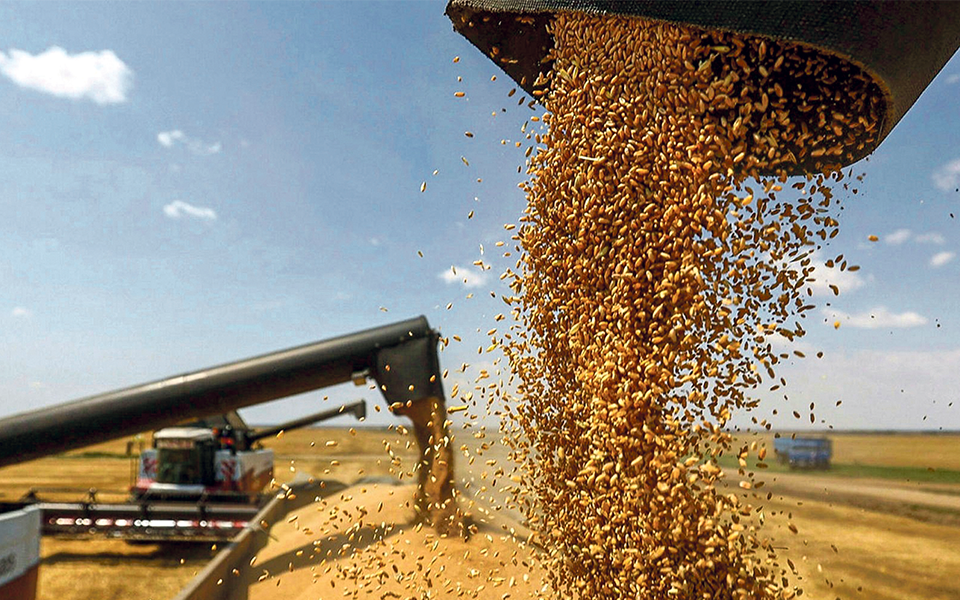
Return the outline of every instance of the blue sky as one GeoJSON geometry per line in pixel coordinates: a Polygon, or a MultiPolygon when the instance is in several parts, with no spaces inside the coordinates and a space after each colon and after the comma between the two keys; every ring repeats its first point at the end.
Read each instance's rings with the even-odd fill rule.
{"type": "MultiPolygon", "coordinates": [[[[521,126],[540,111],[517,105],[523,93],[507,98],[514,83],[456,33],[443,15],[444,3],[0,3],[0,343],[0,416],[423,314],[446,335],[462,337],[440,355],[445,368],[489,368],[494,357],[478,353],[504,304],[490,295],[507,293],[497,277],[510,260],[500,258],[496,241],[510,241],[503,224],[516,222],[524,202],[518,186],[523,155],[521,126]],[[482,249],[489,271],[476,267],[482,249]]],[[[846,428],[960,429],[960,374],[960,191],[960,59],[954,58],[874,155],[854,168],[867,175],[858,194],[845,201],[840,234],[820,260],[842,253],[863,268],[855,274],[819,273],[819,280],[837,282],[844,291],[808,320],[803,349],[824,350],[825,356],[786,366],[790,401],[773,395],[756,414],[793,427],[815,402],[818,425],[846,428]]],[[[374,393],[348,386],[244,411],[250,422],[275,422],[319,409],[319,399],[383,401],[374,393]]],[[[371,423],[394,422],[381,413],[371,423]]]]}

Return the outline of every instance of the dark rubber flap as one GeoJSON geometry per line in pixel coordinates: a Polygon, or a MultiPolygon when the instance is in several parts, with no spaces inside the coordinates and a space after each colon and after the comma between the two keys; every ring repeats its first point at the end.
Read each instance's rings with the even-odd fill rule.
{"type": "Polygon", "coordinates": [[[374,376],[386,401],[390,404],[421,400],[430,397],[442,399],[444,395],[441,379],[439,375],[439,365],[437,353],[438,335],[432,331],[430,335],[410,340],[401,345],[381,349],[378,353],[374,376]]]}
{"type": "Polygon", "coordinates": [[[455,29],[491,58],[526,90],[532,93],[538,74],[545,68],[542,62],[553,41],[545,28],[554,12],[569,11],[639,17],[759,36],[800,44],[840,57],[864,70],[878,85],[885,98],[885,116],[878,139],[872,146],[852,156],[854,161],[870,153],[895,126],[960,45],[960,1],[754,1],[732,0],[701,1],[503,0],[450,0],[446,11],[455,29]]]}

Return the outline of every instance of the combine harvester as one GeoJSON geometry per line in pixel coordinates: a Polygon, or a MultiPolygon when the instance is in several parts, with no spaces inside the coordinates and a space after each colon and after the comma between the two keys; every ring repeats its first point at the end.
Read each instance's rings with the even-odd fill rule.
{"type": "Polygon", "coordinates": [[[252,431],[235,411],[214,419],[206,418],[180,426],[162,429],[153,433],[153,448],[141,452],[137,478],[131,489],[132,499],[139,502],[154,500],[207,501],[255,503],[260,499],[262,491],[273,479],[274,451],[259,447],[259,441],[282,432],[304,427],[343,415],[352,415],[360,421],[366,417],[366,402],[360,401],[304,417],[267,429],[252,431]]]}
{"type": "MultiPolygon", "coordinates": [[[[130,540],[201,541],[229,539],[255,522],[260,506],[250,501],[258,496],[272,469],[272,451],[253,449],[256,440],[278,433],[278,428],[253,433],[230,415],[238,409],[350,381],[362,386],[372,379],[394,413],[410,417],[421,453],[420,482],[417,503],[422,521],[441,526],[453,509],[452,451],[440,442],[446,436],[446,416],[437,349],[439,336],[422,317],[74,401],[0,420],[0,467],[19,463],[150,430],[157,430],[155,448],[145,452],[133,502],[104,506],[95,501],[63,504],[28,501],[0,505],[0,598],[33,599],[36,593],[40,535],[107,536],[130,540]],[[210,415],[221,415],[218,427],[209,420],[210,415]],[[187,428],[182,423],[208,417],[187,428]],[[154,458],[157,462],[156,477],[150,467],[154,458]]],[[[365,404],[349,405],[284,424],[289,429],[348,412],[363,416],[365,404]]]]}
{"type": "MultiPolygon", "coordinates": [[[[130,501],[122,504],[99,503],[93,490],[83,502],[52,502],[43,500],[44,489],[34,489],[23,501],[39,504],[42,516],[42,534],[64,538],[102,537],[142,542],[213,542],[231,539],[244,528],[268,498],[264,491],[273,479],[274,458],[272,450],[257,447],[257,442],[280,432],[303,427],[346,414],[362,420],[366,414],[366,403],[361,400],[338,408],[324,411],[267,429],[253,432],[236,412],[159,430],[153,433],[154,447],[141,452],[136,480],[130,491],[130,501]]],[[[61,493],[73,491],[57,488],[52,492],[61,493]]]]}

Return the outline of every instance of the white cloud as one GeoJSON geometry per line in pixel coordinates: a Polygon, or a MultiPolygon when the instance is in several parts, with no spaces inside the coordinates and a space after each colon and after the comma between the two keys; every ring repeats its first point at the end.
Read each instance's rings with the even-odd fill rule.
{"type": "Polygon", "coordinates": [[[941,167],[931,175],[936,187],[944,191],[952,191],[960,186],[960,159],[955,159],[941,167]]]}
{"type": "Polygon", "coordinates": [[[909,241],[920,244],[926,244],[941,245],[947,241],[942,234],[933,231],[920,234],[915,234],[909,229],[901,228],[885,236],[884,240],[887,244],[896,245],[901,245],[909,241]]]}
{"type": "Polygon", "coordinates": [[[18,86],[69,99],[88,99],[98,104],[113,104],[125,102],[132,83],[133,72],[113,51],[87,52],[71,55],[62,48],[54,46],[42,53],[34,56],[22,50],[12,49],[7,53],[0,52],[0,73],[18,86]]]}
{"type": "Polygon", "coordinates": [[[467,288],[476,288],[484,285],[488,282],[488,277],[486,273],[475,268],[467,268],[452,266],[451,269],[444,271],[437,276],[449,284],[460,283],[467,288]]]}
{"type": "Polygon", "coordinates": [[[886,243],[894,245],[899,245],[904,243],[910,239],[913,233],[909,229],[901,228],[890,234],[886,235],[884,239],[886,243]]]}
{"type": "Polygon", "coordinates": [[[811,264],[814,268],[811,276],[810,289],[817,295],[834,295],[834,290],[829,286],[834,285],[842,293],[850,293],[864,286],[866,282],[857,272],[852,272],[847,270],[841,271],[837,268],[828,268],[823,260],[814,259],[811,264]]]}
{"type": "Polygon", "coordinates": [[[949,76],[945,79],[945,83],[948,84],[954,84],[960,82],[960,73],[956,73],[958,74],[953,74],[949,76]]]}
{"type": "Polygon", "coordinates": [[[191,151],[197,154],[204,155],[215,154],[221,151],[222,147],[220,142],[216,142],[212,144],[203,144],[198,142],[194,144],[189,145],[191,151]]]}
{"type": "Polygon", "coordinates": [[[940,233],[934,232],[927,232],[929,233],[922,234],[915,236],[914,240],[918,243],[925,243],[929,244],[940,245],[944,244],[946,240],[940,233]]]}
{"type": "MultiPolygon", "coordinates": [[[[916,429],[941,427],[945,430],[960,429],[960,402],[949,408],[960,388],[960,348],[935,351],[855,350],[840,349],[827,352],[822,360],[812,358],[778,366],[777,375],[786,377],[790,401],[785,401],[782,391],[762,394],[761,411],[768,412],[772,408],[777,408],[780,415],[770,418],[774,427],[791,430],[803,426],[791,414],[793,409],[804,411],[810,402],[816,402],[816,415],[838,429],[916,429]],[[841,400],[843,405],[836,408],[835,403],[841,400]]],[[[749,414],[745,413],[738,418],[745,425],[749,414]]]]}
{"type": "Polygon", "coordinates": [[[32,316],[32,311],[24,307],[18,306],[13,308],[11,312],[11,316],[18,318],[27,318],[32,316]]]}
{"type": "Polygon", "coordinates": [[[840,321],[842,325],[856,328],[867,329],[890,328],[905,328],[921,326],[926,324],[928,320],[920,314],[910,311],[899,313],[894,313],[882,305],[866,311],[851,314],[833,310],[822,311],[832,319],[840,321]]]}
{"type": "Polygon", "coordinates": [[[954,259],[956,255],[954,252],[945,251],[936,254],[931,258],[929,263],[931,267],[938,268],[945,265],[950,262],[954,259]]]}
{"type": "Polygon", "coordinates": [[[178,219],[184,216],[207,220],[216,220],[217,216],[215,211],[212,208],[195,206],[179,200],[173,202],[163,207],[164,214],[169,218],[178,219]]]}
{"type": "Polygon", "coordinates": [[[184,144],[187,149],[194,154],[204,156],[219,153],[222,147],[220,142],[210,143],[205,142],[199,139],[186,136],[183,131],[177,129],[157,133],[157,140],[163,147],[170,148],[179,143],[184,144]]]}
{"type": "Polygon", "coordinates": [[[163,146],[168,148],[173,146],[174,142],[183,139],[184,135],[182,131],[178,130],[171,130],[173,131],[161,132],[157,135],[158,142],[163,146]]]}

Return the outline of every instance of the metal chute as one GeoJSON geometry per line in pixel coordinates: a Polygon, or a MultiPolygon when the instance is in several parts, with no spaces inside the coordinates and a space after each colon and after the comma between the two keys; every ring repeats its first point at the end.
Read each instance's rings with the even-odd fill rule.
{"type": "Polygon", "coordinates": [[[708,30],[720,30],[794,43],[834,56],[865,72],[873,81],[885,104],[879,135],[859,149],[853,149],[847,156],[849,164],[871,153],[881,143],[960,46],[960,1],[845,1],[803,0],[781,1],[690,0],[450,0],[445,11],[456,29],[531,94],[540,94],[535,84],[541,71],[549,71],[550,65],[545,60],[554,43],[547,28],[556,12],[578,12],[611,16],[628,16],[676,23],[708,30]]]}

